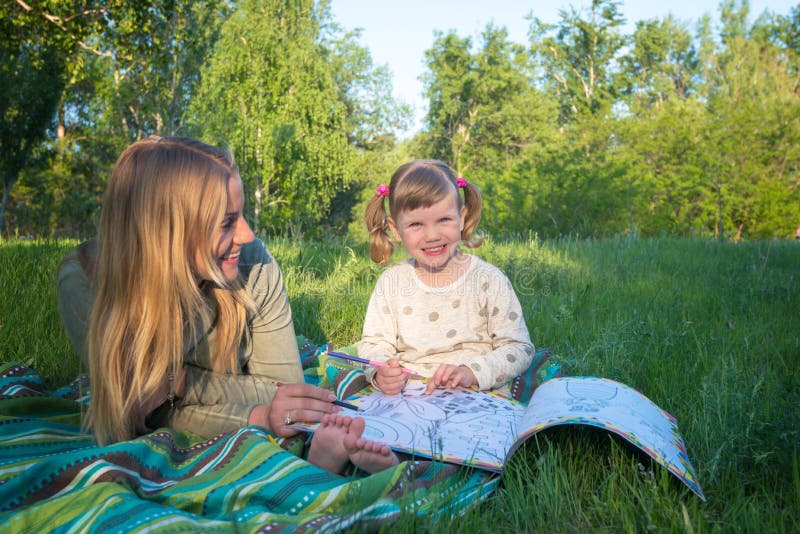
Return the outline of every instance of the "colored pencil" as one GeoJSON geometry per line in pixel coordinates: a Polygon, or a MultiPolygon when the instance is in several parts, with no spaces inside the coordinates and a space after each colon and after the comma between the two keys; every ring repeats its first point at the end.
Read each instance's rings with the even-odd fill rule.
{"type": "Polygon", "coordinates": [[[353,404],[338,400],[333,400],[332,404],[346,408],[352,410],[358,411],[362,411],[361,408],[353,404]]]}
{"type": "MultiPolygon", "coordinates": [[[[368,365],[378,367],[382,367],[391,368],[387,363],[383,362],[369,360],[343,353],[332,351],[327,351],[328,355],[368,365]]],[[[401,367],[403,373],[412,375],[416,375],[416,373],[409,369],[401,367]]]]}

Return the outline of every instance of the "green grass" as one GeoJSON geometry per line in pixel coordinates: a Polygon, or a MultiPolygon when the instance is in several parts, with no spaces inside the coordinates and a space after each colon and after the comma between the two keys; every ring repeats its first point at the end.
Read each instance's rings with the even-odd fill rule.
{"type": "MultiPolygon", "coordinates": [[[[800,531],[800,243],[780,241],[738,243],[664,238],[648,240],[487,241],[476,253],[505,270],[517,290],[536,347],[550,347],[567,374],[601,375],[635,387],[676,417],[708,502],[703,503],[661,468],[650,463],[625,443],[603,432],[570,428],[549,430],[530,440],[509,462],[500,488],[486,501],[454,519],[409,518],[395,528],[401,531],[579,531],[800,531]]],[[[77,360],[58,318],[54,289],[55,268],[63,255],[76,243],[69,241],[7,241],[0,244],[0,359],[28,362],[43,374],[49,386],[65,384],[79,372],[77,360]]],[[[340,346],[357,340],[370,292],[381,269],[369,263],[366,246],[334,241],[312,243],[278,239],[267,244],[282,266],[292,304],[297,331],[316,341],[326,340],[340,346]]]]}

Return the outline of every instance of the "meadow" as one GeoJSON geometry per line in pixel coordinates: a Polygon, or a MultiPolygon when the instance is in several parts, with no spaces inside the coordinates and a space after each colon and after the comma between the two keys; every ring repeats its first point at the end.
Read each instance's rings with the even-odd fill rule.
{"type": "MultiPolygon", "coordinates": [[[[500,486],[489,498],[456,517],[418,518],[411,514],[392,531],[550,531],[800,532],[800,243],[788,241],[731,242],[674,238],[540,241],[533,237],[500,242],[489,239],[476,253],[504,270],[517,290],[534,344],[554,350],[551,361],[561,366],[564,374],[606,376],[633,386],[676,417],[707,501],[703,502],[660,467],[645,460],[622,441],[603,432],[570,428],[548,430],[531,440],[510,460],[500,486]]],[[[48,387],[62,386],[82,371],[57,314],[54,279],[58,262],[77,241],[8,241],[0,241],[0,359],[26,362],[42,374],[48,387]]],[[[327,341],[341,347],[358,339],[370,291],[381,269],[370,262],[364,245],[334,240],[322,242],[272,238],[266,243],[283,268],[298,332],[317,342],[327,341]]]]}

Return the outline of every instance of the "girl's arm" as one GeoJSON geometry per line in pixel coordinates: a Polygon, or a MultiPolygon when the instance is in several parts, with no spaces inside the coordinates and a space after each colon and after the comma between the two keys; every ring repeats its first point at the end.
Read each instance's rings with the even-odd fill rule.
{"type": "MultiPolygon", "coordinates": [[[[378,280],[369,301],[363,327],[362,338],[358,345],[358,353],[359,357],[371,360],[385,362],[394,357],[397,352],[397,342],[398,336],[397,323],[393,316],[389,290],[397,285],[387,282],[389,274],[385,272],[378,280]]],[[[375,380],[378,368],[370,367],[365,370],[365,376],[370,383],[376,386],[375,380]]]]}

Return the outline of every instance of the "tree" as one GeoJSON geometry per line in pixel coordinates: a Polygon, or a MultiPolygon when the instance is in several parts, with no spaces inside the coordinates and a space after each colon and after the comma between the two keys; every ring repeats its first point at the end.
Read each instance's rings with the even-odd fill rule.
{"type": "Polygon", "coordinates": [[[728,0],[721,4],[721,25],[719,47],[706,43],[704,59],[708,66],[705,72],[706,94],[709,117],[705,145],[707,186],[716,196],[714,234],[721,237],[727,235],[737,238],[742,236],[767,237],[775,234],[789,236],[796,225],[800,204],[798,185],[800,170],[800,96],[797,91],[798,81],[792,65],[794,52],[783,47],[779,25],[770,25],[768,19],[761,19],[752,25],[748,24],[749,5],[728,0]]]}
{"type": "Polygon", "coordinates": [[[305,231],[312,230],[328,213],[332,198],[353,180],[353,150],[348,142],[347,110],[340,93],[328,54],[321,41],[320,31],[328,14],[327,3],[317,4],[310,0],[293,1],[281,0],[254,1],[244,0],[223,26],[215,52],[202,72],[202,81],[193,105],[195,123],[205,135],[217,143],[229,143],[234,147],[252,204],[256,228],[294,228],[305,231]]]}
{"type": "MultiPolygon", "coordinates": [[[[3,38],[0,42],[0,171],[3,181],[3,192],[0,204],[0,236],[5,229],[5,215],[11,191],[38,144],[46,137],[46,130],[52,124],[55,112],[65,81],[65,62],[75,45],[60,33],[48,32],[50,24],[41,9],[35,9],[22,2],[5,2],[0,7],[0,27],[3,38]]],[[[62,5],[62,9],[70,9],[70,5],[62,5]]]]}
{"type": "Polygon", "coordinates": [[[615,0],[593,0],[587,12],[574,9],[560,11],[560,21],[556,24],[546,24],[530,15],[530,52],[532,60],[539,67],[536,82],[557,100],[559,130],[551,145],[542,150],[535,165],[520,161],[522,167],[536,169],[536,184],[530,188],[531,203],[529,218],[544,235],[575,233],[582,235],[599,235],[624,231],[629,220],[623,208],[630,189],[625,179],[629,172],[614,106],[620,93],[613,76],[618,55],[626,41],[618,29],[624,22],[615,0]]]}
{"type": "MultiPolygon", "coordinates": [[[[35,104],[44,100],[29,98],[37,90],[48,97],[46,109],[41,108],[42,119],[51,130],[39,128],[40,136],[29,147],[29,155],[36,149],[38,161],[49,168],[28,168],[21,178],[27,181],[25,198],[51,202],[50,212],[85,218],[99,206],[99,186],[122,146],[153,133],[172,135],[183,132],[186,109],[206,53],[228,8],[225,0],[137,0],[45,1],[29,5],[21,0],[0,7],[11,14],[2,21],[17,28],[35,51],[50,50],[58,55],[44,62],[51,72],[60,71],[58,83],[42,79],[26,88],[23,77],[31,78],[38,70],[26,68],[2,78],[13,82],[10,86],[26,91],[25,111],[30,114],[39,109],[35,104]],[[72,206],[75,210],[65,214],[63,206],[72,206]],[[32,186],[38,188],[35,195],[30,195],[32,186]]],[[[25,120],[27,126],[37,124],[35,120],[25,120]]],[[[5,48],[17,45],[5,40],[5,48]]],[[[74,227],[68,220],[65,226],[74,227]]]]}
{"type": "Polygon", "coordinates": [[[651,106],[659,106],[672,97],[686,98],[694,93],[698,62],[698,57],[693,45],[693,39],[688,30],[671,16],[660,20],[656,19],[637,22],[630,51],[620,58],[620,70],[615,82],[620,91],[627,99],[627,107],[634,113],[651,106]]]}
{"type": "Polygon", "coordinates": [[[426,120],[427,125],[425,137],[430,144],[430,156],[447,162],[457,169],[461,168],[461,156],[465,145],[469,142],[471,122],[475,112],[476,99],[474,94],[476,82],[475,66],[471,51],[471,38],[460,38],[454,31],[446,34],[437,33],[433,47],[425,52],[426,61],[429,72],[423,75],[426,95],[429,102],[426,120]]]}
{"type": "MultiPolygon", "coordinates": [[[[109,11],[108,24],[98,29],[94,35],[98,47],[108,53],[89,58],[94,64],[95,83],[91,116],[95,121],[88,126],[101,130],[106,137],[115,137],[123,146],[152,134],[168,136],[186,134],[187,113],[194,90],[200,79],[200,69],[205,63],[218,37],[219,28],[231,11],[229,3],[223,0],[145,0],[145,2],[118,2],[109,11]]],[[[67,99],[67,107],[76,102],[67,99]]]]}
{"type": "Polygon", "coordinates": [[[661,19],[638,21],[631,41],[633,46],[619,58],[620,69],[615,76],[615,83],[624,99],[625,109],[620,115],[618,134],[621,149],[630,163],[626,175],[627,193],[628,228],[649,235],[661,230],[675,232],[680,226],[675,219],[682,210],[678,208],[675,213],[663,210],[665,198],[674,201],[692,188],[685,183],[698,179],[692,171],[691,155],[695,154],[696,146],[686,144],[687,139],[700,136],[699,131],[693,133],[685,131],[687,127],[696,127],[706,119],[702,107],[685,102],[695,94],[698,68],[698,60],[691,34],[671,16],[661,19]],[[666,192],[667,187],[675,189],[666,192]]]}
{"type": "Polygon", "coordinates": [[[555,25],[543,23],[540,19],[531,16],[531,52],[544,69],[543,83],[556,94],[560,104],[560,123],[566,123],[575,118],[590,115],[606,116],[614,102],[617,93],[612,78],[615,57],[625,44],[625,40],[618,29],[625,21],[618,8],[620,2],[616,0],[593,0],[586,19],[579,10],[560,11],[560,22],[555,25]]]}
{"type": "Polygon", "coordinates": [[[386,65],[375,65],[369,51],[358,43],[360,30],[345,32],[338,24],[326,19],[321,29],[322,52],[327,55],[342,103],[345,107],[347,137],[350,144],[360,149],[369,151],[385,148],[387,144],[394,144],[396,130],[406,128],[410,122],[412,114],[410,106],[396,101],[392,95],[391,75],[386,65]]]}
{"type": "Polygon", "coordinates": [[[326,19],[321,29],[322,51],[327,55],[345,112],[345,130],[348,143],[354,150],[352,180],[336,193],[330,202],[330,209],[326,224],[335,232],[354,227],[360,229],[363,224],[363,213],[366,203],[365,195],[374,192],[375,184],[389,176],[396,166],[392,161],[392,154],[397,141],[396,132],[407,127],[412,117],[411,108],[406,104],[396,101],[392,95],[391,75],[386,65],[375,65],[369,51],[358,43],[361,30],[345,31],[332,20],[326,19]],[[356,225],[350,224],[355,219],[356,225]]]}
{"type": "Polygon", "coordinates": [[[429,70],[424,79],[429,102],[424,138],[429,142],[422,154],[448,162],[456,170],[481,186],[487,206],[486,227],[508,230],[526,217],[520,201],[525,198],[523,192],[532,181],[532,176],[519,177],[509,174],[517,157],[550,134],[555,123],[554,109],[550,101],[533,86],[531,66],[523,46],[509,42],[507,31],[489,24],[482,34],[478,49],[473,53],[471,39],[458,37],[455,33],[438,34],[432,48],[425,52],[429,70]]]}

